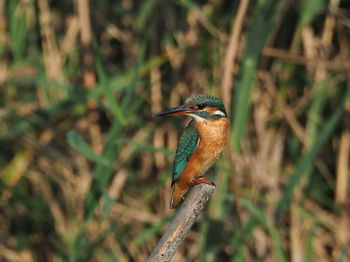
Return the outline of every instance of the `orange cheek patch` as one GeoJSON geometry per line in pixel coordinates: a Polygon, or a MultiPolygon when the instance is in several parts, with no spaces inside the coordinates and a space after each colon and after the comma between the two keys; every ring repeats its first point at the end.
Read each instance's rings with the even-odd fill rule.
{"type": "Polygon", "coordinates": [[[204,110],[211,114],[214,114],[217,110],[217,109],[210,107],[209,107],[204,110]]]}

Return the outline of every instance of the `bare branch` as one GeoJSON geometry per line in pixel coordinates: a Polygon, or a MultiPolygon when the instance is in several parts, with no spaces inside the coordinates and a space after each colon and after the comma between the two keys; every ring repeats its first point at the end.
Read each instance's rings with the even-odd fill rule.
{"type": "Polygon", "coordinates": [[[167,229],[147,260],[147,262],[159,262],[170,261],[174,255],[178,247],[196,220],[196,219],[202,211],[211,196],[215,192],[215,187],[207,184],[201,184],[194,186],[167,229]]]}

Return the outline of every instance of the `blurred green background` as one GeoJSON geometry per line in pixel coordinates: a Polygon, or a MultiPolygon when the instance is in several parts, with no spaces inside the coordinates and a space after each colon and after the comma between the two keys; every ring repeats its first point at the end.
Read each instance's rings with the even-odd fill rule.
{"type": "Polygon", "coordinates": [[[189,120],[181,118],[152,119],[151,114],[180,104],[191,94],[208,93],[223,99],[232,123],[230,144],[214,167],[208,173],[218,186],[206,209],[178,250],[173,261],[350,261],[350,200],[349,196],[350,106],[350,3],[345,0],[254,0],[228,1],[102,0],[98,1],[0,0],[0,261],[145,261],[176,211],[169,209],[171,170],[179,134],[189,120]]]}

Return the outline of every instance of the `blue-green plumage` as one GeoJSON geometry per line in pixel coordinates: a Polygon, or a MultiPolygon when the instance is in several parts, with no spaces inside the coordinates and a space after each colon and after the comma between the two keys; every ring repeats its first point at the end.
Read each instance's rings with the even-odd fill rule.
{"type": "Polygon", "coordinates": [[[184,130],[180,138],[175,157],[174,161],[172,179],[172,186],[177,179],[178,179],[185,168],[187,164],[187,163],[194,152],[197,146],[199,137],[198,133],[195,128],[194,123],[195,125],[195,121],[192,120],[184,130]]]}

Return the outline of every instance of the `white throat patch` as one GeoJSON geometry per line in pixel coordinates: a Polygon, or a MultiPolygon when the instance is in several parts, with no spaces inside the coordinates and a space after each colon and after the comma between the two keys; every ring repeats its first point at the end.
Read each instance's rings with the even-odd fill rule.
{"type": "Polygon", "coordinates": [[[202,122],[207,120],[195,114],[188,114],[189,116],[193,118],[196,122],[202,122]]]}

